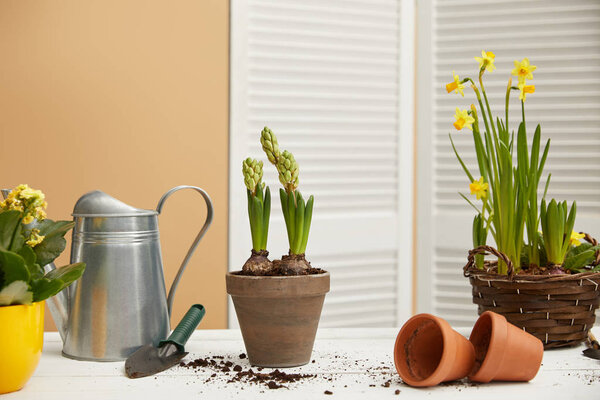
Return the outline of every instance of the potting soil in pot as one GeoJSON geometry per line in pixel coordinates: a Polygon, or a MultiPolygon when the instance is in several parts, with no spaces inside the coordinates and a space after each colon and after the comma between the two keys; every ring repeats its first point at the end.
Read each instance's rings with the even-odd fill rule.
{"type": "Polygon", "coordinates": [[[439,365],[443,351],[443,339],[442,334],[437,325],[432,321],[424,321],[416,328],[404,345],[404,350],[409,371],[414,378],[418,380],[423,380],[431,375],[439,365]]]}

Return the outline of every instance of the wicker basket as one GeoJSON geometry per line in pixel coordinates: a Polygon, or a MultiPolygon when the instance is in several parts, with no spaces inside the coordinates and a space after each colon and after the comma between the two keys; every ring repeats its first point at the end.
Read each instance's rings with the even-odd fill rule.
{"type": "MultiPolygon", "coordinates": [[[[464,275],[469,278],[472,288],[473,302],[478,305],[479,315],[488,310],[504,315],[508,321],[537,337],[543,342],[546,349],[576,345],[586,340],[589,330],[595,322],[595,309],[599,307],[600,295],[600,273],[587,272],[568,275],[535,275],[515,274],[512,263],[506,256],[490,246],[481,246],[469,252],[468,261],[464,268],[464,275]],[[507,263],[508,275],[498,275],[496,271],[497,262],[486,261],[484,269],[480,270],[475,267],[474,255],[490,253],[507,263]]],[[[592,243],[596,242],[586,234],[586,239],[592,243]]],[[[596,262],[600,262],[600,254],[597,254],[596,262]]]]}

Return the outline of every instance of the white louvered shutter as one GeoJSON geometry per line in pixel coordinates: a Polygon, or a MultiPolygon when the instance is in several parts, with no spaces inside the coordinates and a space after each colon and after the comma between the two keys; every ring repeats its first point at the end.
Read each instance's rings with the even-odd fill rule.
{"type": "MultiPolygon", "coordinates": [[[[527,57],[538,68],[533,74],[536,93],[528,95],[525,105],[528,132],[530,140],[538,123],[542,126],[542,139],[551,138],[552,142],[545,172],[553,173],[548,197],[578,202],[578,215],[575,229],[586,231],[597,237],[600,233],[600,100],[600,2],[592,0],[529,0],[511,1],[439,0],[423,3],[431,32],[431,40],[423,43],[430,70],[424,73],[431,78],[432,86],[424,90],[431,90],[429,105],[431,122],[422,121],[420,128],[428,127],[429,143],[432,149],[430,156],[419,153],[431,163],[430,172],[421,176],[432,186],[421,191],[431,198],[429,223],[424,224],[432,241],[420,249],[421,267],[427,271],[426,261],[431,265],[430,275],[420,274],[421,308],[438,314],[457,326],[470,325],[476,317],[476,306],[472,304],[470,284],[461,274],[467,251],[471,246],[471,225],[474,212],[456,192],[460,191],[468,195],[468,182],[452,151],[448,137],[451,132],[460,153],[474,174],[478,171],[470,130],[457,132],[452,126],[455,107],[466,108],[476,101],[470,87],[465,89],[465,99],[455,94],[445,94],[444,85],[452,80],[451,74],[454,69],[460,77],[471,76],[476,82],[478,64],[473,58],[485,50],[495,52],[497,71],[486,73],[484,82],[495,113],[503,118],[503,100],[508,78],[513,67],[513,60],[527,57]]],[[[511,100],[511,128],[516,130],[520,121],[520,103],[515,91],[511,100]]]]}
{"type": "MultiPolygon", "coordinates": [[[[327,296],[320,326],[395,326],[410,312],[410,303],[399,299],[410,298],[410,259],[399,255],[399,75],[399,2],[392,0],[368,1],[322,0],[241,0],[232,2],[231,75],[230,270],[240,269],[251,248],[241,168],[242,158],[249,156],[265,160],[265,180],[272,189],[273,203],[268,247],[274,259],[289,250],[279,200],[279,183],[273,166],[268,163],[260,147],[259,136],[264,125],[269,126],[278,136],[281,150],[288,149],[295,155],[300,167],[300,189],[306,199],[312,193],[315,197],[313,220],[307,251],[311,264],[331,271],[331,291],[327,296]]],[[[237,324],[234,316],[230,315],[230,326],[237,324]]]]}

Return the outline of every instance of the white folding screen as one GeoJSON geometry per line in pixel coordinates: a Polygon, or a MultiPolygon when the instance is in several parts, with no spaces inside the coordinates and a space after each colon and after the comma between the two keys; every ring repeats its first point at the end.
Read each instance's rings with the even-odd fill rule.
{"type": "MultiPolygon", "coordinates": [[[[552,173],[548,197],[578,202],[578,215],[576,229],[587,231],[597,237],[600,233],[600,104],[600,2],[592,0],[493,0],[436,0],[419,2],[419,101],[418,142],[419,178],[419,249],[418,253],[419,299],[418,310],[438,313],[457,326],[471,324],[476,317],[476,308],[471,301],[471,288],[462,273],[467,251],[471,246],[471,226],[473,211],[459,195],[458,191],[468,194],[468,183],[451,149],[448,135],[451,131],[458,150],[472,171],[477,171],[472,139],[469,130],[457,132],[452,126],[455,107],[465,108],[476,101],[470,89],[465,89],[465,98],[445,92],[444,85],[452,80],[451,74],[454,69],[461,77],[471,76],[475,81],[478,65],[473,57],[480,56],[482,50],[493,51],[496,56],[497,71],[485,74],[486,89],[496,113],[502,112],[504,92],[514,60],[528,57],[537,68],[534,74],[535,93],[527,96],[526,117],[530,138],[538,122],[542,127],[542,137],[552,140],[546,171],[552,173]]],[[[511,128],[515,130],[521,115],[517,93],[512,97],[511,128]]]]}
{"type": "MultiPolygon", "coordinates": [[[[412,223],[411,203],[413,138],[412,117],[412,83],[401,85],[401,74],[412,74],[414,7],[412,1],[382,0],[232,0],[231,7],[230,227],[230,270],[239,269],[249,254],[251,244],[245,206],[246,197],[241,174],[241,162],[247,155],[266,160],[260,147],[259,134],[264,125],[269,126],[278,136],[281,148],[293,152],[300,166],[300,190],[306,196],[315,195],[313,222],[307,252],[314,266],[322,267],[331,272],[331,293],[327,296],[320,326],[395,326],[404,321],[411,311],[412,223]],[[409,21],[403,27],[400,22],[403,14],[409,21]]],[[[288,247],[278,196],[279,185],[273,166],[265,164],[265,179],[274,194],[269,243],[272,258],[287,252],[288,247]]],[[[237,321],[230,310],[230,327],[237,321]]]]}

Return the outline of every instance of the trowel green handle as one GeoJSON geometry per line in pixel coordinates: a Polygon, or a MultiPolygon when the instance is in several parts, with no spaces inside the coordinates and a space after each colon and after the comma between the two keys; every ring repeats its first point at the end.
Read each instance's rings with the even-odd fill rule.
{"type": "Polygon", "coordinates": [[[159,342],[159,348],[168,343],[172,343],[177,347],[179,351],[184,351],[184,346],[194,331],[201,321],[205,314],[205,308],[200,304],[194,304],[187,312],[171,334],[166,340],[159,342]]]}

